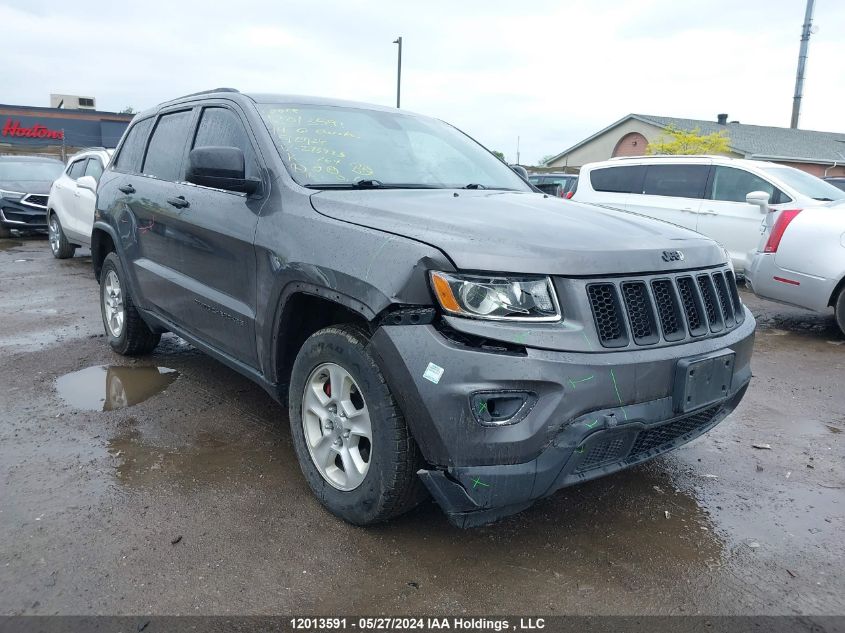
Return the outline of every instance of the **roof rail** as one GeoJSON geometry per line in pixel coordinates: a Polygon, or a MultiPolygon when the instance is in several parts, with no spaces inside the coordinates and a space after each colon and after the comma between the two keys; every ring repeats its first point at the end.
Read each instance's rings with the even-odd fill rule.
{"type": "Polygon", "coordinates": [[[608,160],[617,161],[661,158],[670,159],[698,159],[705,158],[734,159],[735,157],[723,155],[719,155],[697,154],[693,155],[689,154],[649,154],[651,155],[623,156],[612,157],[608,160]]]}
{"type": "Polygon", "coordinates": [[[217,93],[224,92],[237,93],[241,92],[237,89],[229,87],[218,87],[220,88],[211,89],[188,94],[169,100],[170,101],[174,101],[185,98],[207,94],[217,93]]]}

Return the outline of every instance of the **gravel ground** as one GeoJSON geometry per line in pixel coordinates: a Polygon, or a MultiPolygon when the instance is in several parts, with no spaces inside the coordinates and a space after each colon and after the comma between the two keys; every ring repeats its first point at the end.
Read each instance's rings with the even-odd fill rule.
{"type": "Polygon", "coordinates": [[[286,413],[255,385],[169,334],[154,355],[135,361],[112,354],[104,341],[90,259],[84,251],[71,260],[54,261],[44,239],[0,240],[0,382],[3,386],[0,436],[0,614],[272,614],[279,613],[414,614],[845,614],[845,440],[845,340],[834,327],[832,316],[812,314],[742,295],[759,319],[752,384],[742,405],[716,429],[673,453],[623,473],[563,491],[520,514],[487,527],[464,531],[451,527],[431,502],[387,525],[365,530],[344,524],[324,511],[308,490],[294,457],[286,413]]]}

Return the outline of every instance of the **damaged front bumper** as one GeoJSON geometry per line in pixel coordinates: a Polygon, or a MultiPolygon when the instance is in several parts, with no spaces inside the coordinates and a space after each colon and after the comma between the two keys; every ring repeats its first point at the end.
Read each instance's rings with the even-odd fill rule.
{"type": "Polygon", "coordinates": [[[480,525],[519,511],[559,489],[632,466],[680,446],[714,427],[737,406],[749,385],[755,322],[747,308],[743,323],[724,335],[678,345],[614,352],[576,353],[527,348],[522,353],[495,353],[461,345],[441,335],[433,325],[383,326],[376,331],[371,343],[381,361],[391,387],[400,402],[411,431],[430,467],[418,473],[451,522],[461,527],[480,525]],[[730,363],[728,374],[714,375],[717,396],[690,403],[681,384],[689,377],[678,370],[711,358],[730,363]],[[494,425],[477,410],[479,394],[528,394],[513,424],[494,425]]]}

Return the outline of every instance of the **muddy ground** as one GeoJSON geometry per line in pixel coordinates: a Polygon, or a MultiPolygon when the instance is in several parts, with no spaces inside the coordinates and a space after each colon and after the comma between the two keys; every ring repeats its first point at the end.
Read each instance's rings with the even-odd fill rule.
{"type": "Polygon", "coordinates": [[[276,613],[581,614],[845,614],[845,380],[845,342],[830,318],[772,304],[743,294],[759,319],[752,386],[740,408],[712,432],[677,451],[633,470],[563,491],[520,514],[484,528],[462,531],[451,526],[431,503],[389,524],[365,530],[344,524],[324,511],[309,491],[294,457],[286,413],[258,387],[169,334],[154,355],[135,362],[112,353],[104,342],[90,260],[83,251],[70,261],[53,260],[45,240],[0,240],[0,614],[271,614],[276,613]]]}

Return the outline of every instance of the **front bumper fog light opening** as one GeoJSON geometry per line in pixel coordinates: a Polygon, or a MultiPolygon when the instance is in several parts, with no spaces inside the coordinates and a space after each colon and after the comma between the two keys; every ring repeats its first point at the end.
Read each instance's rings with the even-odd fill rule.
{"type": "Polygon", "coordinates": [[[537,401],[537,396],[534,392],[515,390],[500,390],[498,391],[480,391],[472,393],[469,398],[471,410],[476,421],[483,426],[495,427],[515,424],[524,419],[533,408],[537,401]]]}

